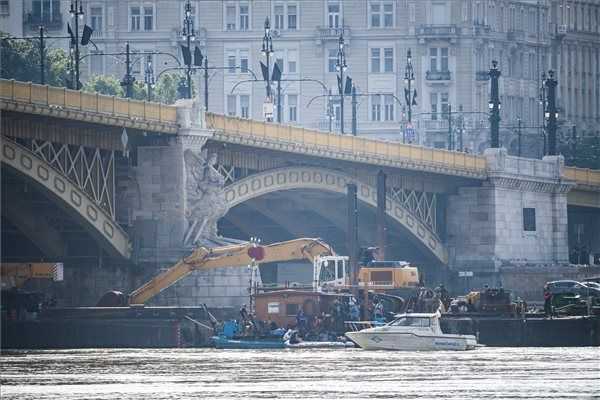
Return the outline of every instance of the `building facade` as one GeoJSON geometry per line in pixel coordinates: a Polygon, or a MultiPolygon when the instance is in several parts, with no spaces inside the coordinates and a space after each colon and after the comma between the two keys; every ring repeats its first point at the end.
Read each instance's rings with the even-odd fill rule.
{"type": "MultiPolygon", "coordinates": [[[[597,134],[600,118],[600,0],[201,0],[191,0],[195,37],[194,43],[208,58],[209,111],[247,118],[262,119],[266,89],[260,73],[265,18],[269,17],[274,50],[271,59],[279,64],[283,74],[280,97],[282,122],[314,129],[340,131],[341,105],[337,90],[338,37],[343,33],[348,68],[345,72],[356,85],[357,134],[442,148],[479,152],[489,146],[488,110],[489,92],[489,70],[492,60],[498,60],[501,71],[501,143],[512,154],[540,156],[544,153],[543,110],[539,100],[542,73],[552,68],[558,73],[562,131],[576,125],[589,134],[597,134]],[[411,111],[415,136],[405,129],[409,125],[404,76],[409,48],[415,73],[416,104],[411,111]]],[[[94,56],[94,52],[121,53],[128,42],[134,54],[132,72],[138,81],[144,81],[146,53],[160,53],[151,55],[154,76],[174,70],[180,63],[185,0],[155,0],[137,1],[91,0],[83,2],[85,22],[94,29],[93,41],[98,48],[82,58],[82,75],[111,74],[120,78],[125,74],[124,55],[94,56]]],[[[64,31],[71,0],[23,0],[23,34],[32,33],[33,19],[57,23],[53,9],[59,6],[64,31]]],[[[346,95],[344,111],[345,133],[351,132],[352,99],[346,95]]],[[[193,76],[196,94],[203,100],[204,76],[200,71],[193,76]]]]}

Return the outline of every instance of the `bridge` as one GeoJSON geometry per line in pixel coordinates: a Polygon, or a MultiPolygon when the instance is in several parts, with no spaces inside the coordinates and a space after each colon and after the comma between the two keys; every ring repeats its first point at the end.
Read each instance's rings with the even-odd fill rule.
{"type": "MultiPolygon", "coordinates": [[[[36,245],[42,258],[64,258],[77,253],[77,239],[90,237],[83,247],[110,263],[163,263],[176,258],[197,241],[220,242],[219,234],[243,239],[258,235],[269,241],[286,237],[318,235],[333,243],[340,253],[345,250],[345,192],[347,183],[357,183],[361,220],[360,243],[374,245],[375,231],[376,177],[379,170],[387,174],[387,254],[426,265],[449,265],[454,269],[497,271],[499,266],[509,264],[563,264],[569,261],[569,249],[587,243],[587,253],[600,252],[600,171],[565,167],[561,157],[546,157],[542,160],[511,157],[502,149],[488,149],[483,156],[334,134],[201,112],[190,100],[171,106],[0,79],[0,107],[2,114],[3,222],[14,235],[36,245]],[[62,221],[48,221],[49,210],[56,210],[62,221]]],[[[23,247],[6,257],[19,258],[28,246],[23,247]]]]}

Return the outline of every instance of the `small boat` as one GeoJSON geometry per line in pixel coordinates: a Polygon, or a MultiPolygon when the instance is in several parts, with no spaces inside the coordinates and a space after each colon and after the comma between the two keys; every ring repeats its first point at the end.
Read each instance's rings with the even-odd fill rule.
{"type": "Polygon", "coordinates": [[[218,349],[282,349],[286,347],[285,342],[280,338],[254,338],[250,337],[246,338],[230,338],[221,335],[219,336],[213,336],[212,339],[214,346],[218,349]]]}
{"type": "Polygon", "coordinates": [[[285,341],[285,348],[305,349],[326,348],[352,348],[356,345],[351,341],[345,341],[347,342],[339,341],[301,341],[297,343],[290,343],[289,341],[285,341]]]}
{"type": "Polygon", "coordinates": [[[395,350],[418,351],[443,350],[470,350],[478,347],[477,338],[473,335],[446,334],[442,332],[439,322],[441,314],[437,313],[414,313],[397,315],[395,319],[383,326],[373,327],[356,331],[346,332],[345,336],[365,350],[395,350]]]}

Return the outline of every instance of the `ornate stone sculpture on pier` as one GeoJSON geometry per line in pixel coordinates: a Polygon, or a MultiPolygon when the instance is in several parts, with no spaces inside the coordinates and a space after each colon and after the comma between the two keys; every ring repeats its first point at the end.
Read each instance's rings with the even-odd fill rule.
{"type": "Polygon", "coordinates": [[[217,155],[213,153],[209,154],[205,148],[199,155],[187,148],[184,153],[186,176],[186,218],[188,222],[188,227],[184,239],[184,246],[195,246],[203,239],[217,239],[217,221],[227,213],[227,208],[223,190],[225,182],[224,177],[217,171],[217,155]]]}

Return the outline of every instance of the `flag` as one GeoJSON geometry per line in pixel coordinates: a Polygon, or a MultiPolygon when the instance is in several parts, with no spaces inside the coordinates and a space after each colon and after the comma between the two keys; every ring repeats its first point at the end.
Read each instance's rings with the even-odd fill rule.
{"type": "Polygon", "coordinates": [[[194,65],[199,67],[202,65],[203,57],[203,56],[199,47],[195,46],[194,53],[194,65]]]}
{"type": "Polygon", "coordinates": [[[404,90],[405,100],[406,104],[409,105],[411,104],[410,98],[410,94],[409,90],[405,88],[404,90]]]}
{"type": "Polygon", "coordinates": [[[348,95],[352,93],[352,80],[350,77],[346,77],[345,87],[344,90],[344,94],[348,95]]]}
{"type": "Polygon", "coordinates": [[[274,66],[272,76],[272,81],[280,81],[281,79],[282,74],[278,63],[275,63],[274,66]]]}
{"type": "Polygon", "coordinates": [[[71,42],[71,46],[75,46],[76,45],[76,41],[75,36],[73,32],[69,23],[67,23],[68,33],[70,37],[71,42]]]}
{"type": "Polygon", "coordinates": [[[417,90],[415,89],[413,94],[413,98],[412,105],[415,106],[417,105],[417,100],[416,102],[417,94],[417,90]]]}
{"type": "Polygon", "coordinates": [[[266,81],[268,80],[268,69],[266,65],[261,61],[260,63],[262,75],[263,76],[263,80],[266,81]]]}
{"type": "Polygon", "coordinates": [[[84,26],[81,41],[81,45],[86,46],[90,41],[91,35],[92,37],[93,30],[91,27],[86,24],[84,26]]]}
{"type": "Polygon", "coordinates": [[[182,45],[181,46],[182,54],[184,62],[185,65],[190,66],[192,62],[191,57],[191,53],[189,47],[182,45]]]}
{"type": "Polygon", "coordinates": [[[337,77],[338,91],[339,94],[342,94],[342,83],[339,75],[335,76],[337,77]]]}

